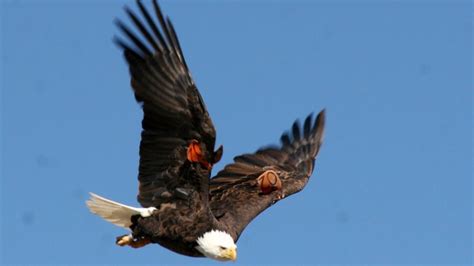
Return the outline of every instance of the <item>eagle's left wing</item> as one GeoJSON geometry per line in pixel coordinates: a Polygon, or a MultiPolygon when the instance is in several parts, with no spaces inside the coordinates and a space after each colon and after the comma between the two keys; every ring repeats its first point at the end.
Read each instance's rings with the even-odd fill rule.
{"type": "Polygon", "coordinates": [[[228,165],[213,178],[210,183],[210,204],[212,212],[219,221],[227,226],[227,230],[236,241],[243,230],[254,217],[279,200],[302,190],[307,183],[314,169],[314,163],[322,142],[325,120],[325,114],[323,109],[318,115],[314,122],[311,114],[307,117],[302,128],[301,128],[297,120],[293,125],[291,134],[286,133],[281,136],[281,147],[264,148],[253,154],[246,154],[235,157],[234,162],[228,165]]]}
{"type": "Polygon", "coordinates": [[[209,177],[212,165],[219,160],[222,153],[222,148],[214,151],[216,132],[204,102],[192,78],[186,63],[176,34],[169,18],[165,18],[156,0],[152,1],[156,16],[155,20],[141,1],[137,0],[142,19],[126,6],[126,11],[136,28],[135,32],[119,20],[116,21],[125,38],[115,38],[116,42],[123,50],[130,69],[131,83],[136,99],[142,106],[144,115],[142,122],[143,131],[140,146],[139,187],[138,200],[143,207],[158,207],[164,203],[181,203],[188,204],[189,198],[202,193],[202,199],[208,196],[209,177]]]}

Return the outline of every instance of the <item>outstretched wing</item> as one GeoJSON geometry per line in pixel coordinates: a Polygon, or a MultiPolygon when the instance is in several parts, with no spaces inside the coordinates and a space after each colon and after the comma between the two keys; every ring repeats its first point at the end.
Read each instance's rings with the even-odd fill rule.
{"type": "Polygon", "coordinates": [[[125,40],[116,37],[115,41],[123,49],[131,75],[131,83],[136,99],[142,106],[144,114],[142,122],[143,131],[140,145],[139,188],[138,200],[143,207],[158,206],[162,203],[173,202],[179,199],[187,197],[196,191],[207,194],[210,170],[209,165],[201,166],[207,162],[214,163],[215,129],[207,111],[205,104],[192,79],[186,63],[174,29],[169,18],[164,18],[156,1],[152,3],[159,24],[155,23],[153,18],[141,2],[137,1],[138,7],[143,18],[142,20],[129,8],[125,6],[125,10],[141,36],[137,35],[120,20],[116,20],[117,25],[125,36],[125,40]],[[198,151],[200,162],[195,162],[188,160],[190,146],[195,158],[198,151]]]}
{"type": "Polygon", "coordinates": [[[316,157],[319,151],[322,142],[325,120],[324,109],[313,122],[312,114],[307,117],[302,128],[297,120],[293,125],[291,134],[286,133],[281,136],[281,147],[273,147],[260,149],[255,154],[246,154],[235,157],[234,162],[228,165],[213,178],[210,183],[210,203],[212,211],[218,220],[227,227],[227,231],[237,240],[243,230],[254,217],[279,200],[302,190],[307,183],[313,171],[316,157]],[[276,174],[278,178],[274,179],[276,174]]]}

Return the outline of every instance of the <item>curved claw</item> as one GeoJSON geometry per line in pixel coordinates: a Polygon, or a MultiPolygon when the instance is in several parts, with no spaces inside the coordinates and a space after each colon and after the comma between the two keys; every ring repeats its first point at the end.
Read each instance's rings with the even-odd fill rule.
{"type": "Polygon", "coordinates": [[[276,190],[281,190],[282,186],[282,184],[281,180],[276,172],[272,170],[268,170],[263,173],[257,178],[257,182],[260,188],[262,194],[268,194],[276,190]]]}
{"type": "Polygon", "coordinates": [[[151,243],[151,242],[148,238],[144,237],[139,239],[134,239],[132,235],[124,235],[116,238],[116,244],[120,246],[129,246],[133,248],[139,248],[151,243]]]}
{"type": "Polygon", "coordinates": [[[191,162],[199,163],[205,168],[209,170],[212,168],[212,164],[208,162],[204,156],[204,155],[201,148],[201,144],[196,140],[192,140],[187,149],[187,160],[191,162]]]}

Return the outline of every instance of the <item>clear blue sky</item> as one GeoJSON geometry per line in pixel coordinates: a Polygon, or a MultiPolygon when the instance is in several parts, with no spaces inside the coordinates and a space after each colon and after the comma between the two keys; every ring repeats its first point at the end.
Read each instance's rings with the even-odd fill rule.
{"type": "MultiPolygon", "coordinates": [[[[325,142],[312,178],[304,191],[279,203],[261,215],[248,226],[238,243],[239,258],[236,264],[368,264],[418,264],[423,263],[472,264],[472,244],[472,7],[469,1],[401,1],[256,1],[178,1],[162,1],[162,7],[174,22],[189,65],[218,130],[218,144],[224,144],[225,154],[218,170],[234,156],[278,141],[280,135],[297,118],[327,107],[327,128],[325,142]]],[[[136,206],[138,154],[141,112],[132,95],[127,68],[120,52],[110,40],[117,31],[112,22],[116,16],[124,18],[123,1],[57,1],[1,0],[1,87],[2,91],[1,254],[3,263],[170,264],[217,265],[212,260],[187,258],[155,245],[136,250],[114,246],[115,237],[126,232],[89,213],[84,204],[89,191],[136,206]]]]}

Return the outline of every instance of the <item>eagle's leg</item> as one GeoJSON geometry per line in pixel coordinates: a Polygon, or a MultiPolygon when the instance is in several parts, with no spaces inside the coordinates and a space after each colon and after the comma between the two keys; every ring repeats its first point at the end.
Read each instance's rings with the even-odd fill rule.
{"type": "Polygon", "coordinates": [[[133,240],[133,239],[132,235],[125,235],[121,236],[118,236],[116,239],[116,244],[120,246],[125,246],[132,242],[133,240]]]}
{"type": "Polygon", "coordinates": [[[196,140],[194,138],[188,146],[187,151],[187,160],[190,162],[196,163],[200,163],[203,167],[209,170],[212,168],[212,164],[206,160],[203,153],[201,148],[201,144],[196,140]]]}
{"type": "Polygon", "coordinates": [[[116,242],[117,245],[122,246],[127,246],[127,245],[133,248],[139,248],[151,243],[150,239],[145,237],[142,237],[138,239],[133,238],[133,236],[131,235],[125,235],[117,237],[116,242]]]}
{"type": "Polygon", "coordinates": [[[281,191],[282,187],[282,183],[280,178],[276,172],[272,170],[268,170],[263,173],[257,178],[257,183],[260,188],[262,194],[268,194],[274,191],[281,191]]]}

